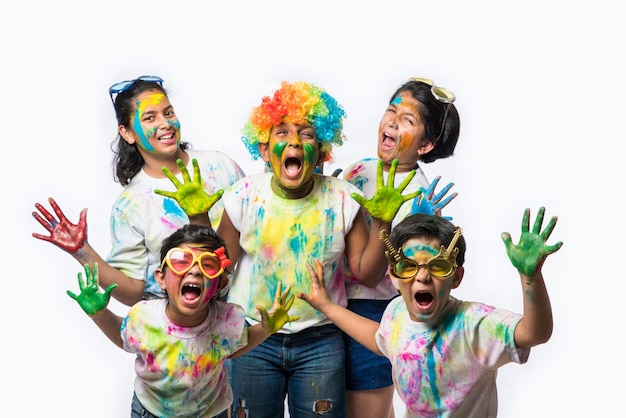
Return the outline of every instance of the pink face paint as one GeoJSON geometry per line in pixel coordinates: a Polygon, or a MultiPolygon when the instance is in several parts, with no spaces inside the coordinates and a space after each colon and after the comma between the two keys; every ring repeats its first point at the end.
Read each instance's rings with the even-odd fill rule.
{"type": "Polygon", "coordinates": [[[205,287],[207,290],[204,301],[206,303],[208,303],[215,294],[217,290],[218,284],[220,277],[217,277],[213,279],[209,279],[205,277],[205,287]]]}

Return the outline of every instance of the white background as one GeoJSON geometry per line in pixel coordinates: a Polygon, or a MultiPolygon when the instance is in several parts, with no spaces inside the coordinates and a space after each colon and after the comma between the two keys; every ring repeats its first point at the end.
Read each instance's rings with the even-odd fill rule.
{"type": "MultiPolygon", "coordinates": [[[[128,417],[134,375],[133,357],[111,344],[64,292],[77,289],[78,262],[55,247],[30,236],[44,230],[31,216],[35,204],[53,196],[74,222],[82,208],[88,208],[89,241],[105,256],[109,248],[109,210],[122,187],[113,181],[110,146],[116,135],[116,121],[107,90],[112,83],[146,74],[161,75],[182,123],[183,137],[198,149],[222,149],[236,159],[248,174],[262,170],[260,163],[252,161],[238,137],[250,109],[278,87],[281,80],[306,80],[327,89],[346,109],[346,145],[335,150],[336,161],[327,171],[375,154],[378,122],[393,91],[410,76],[428,77],[455,92],[462,123],[459,143],[454,157],[423,166],[427,176],[454,182],[459,196],[446,210],[464,230],[468,244],[466,275],[455,296],[520,311],[522,298],[518,277],[507,258],[499,233],[509,230],[517,243],[524,208],[547,207],[546,216],[560,216],[549,243],[562,240],[565,246],[547,260],[544,271],[553,306],[556,327],[551,341],[532,350],[528,364],[502,367],[498,379],[501,417],[615,416],[623,401],[623,310],[617,310],[624,293],[622,198],[624,137],[624,21],[619,2],[611,1],[380,1],[373,2],[289,1],[176,2],[115,0],[98,2],[36,1],[3,3],[0,47],[2,84],[0,99],[4,145],[3,241],[2,372],[4,383],[0,403],[7,416],[128,417]]],[[[122,315],[126,308],[113,302],[111,307],[122,315]]]]}

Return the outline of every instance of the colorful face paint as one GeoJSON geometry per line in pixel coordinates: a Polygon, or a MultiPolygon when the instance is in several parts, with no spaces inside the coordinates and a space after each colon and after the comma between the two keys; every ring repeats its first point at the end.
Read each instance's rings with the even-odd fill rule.
{"type": "Polygon", "coordinates": [[[437,255],[439,250],[434,248],[429,245],[417,244],[415,245],[408,245],[403,248],[404,255],[409,258],[415,258],[417,253],[421,252],[425,252],[433,256],[433,257],[437,255]]]}
{"type": "Polygon", "coordinates": [[[390,164],[393,159],[399,159],[401,167],[414,167],[419,157],[418,153],[419,143],[425,132],[424,124],[419,111],[419,102],[413,98],[409,92],[403,92],[392,100],[382,117],[379,126],[379,132],[378,155],[386,164],[390,164]]]}
{"type": "Polygon", "coordinates": [[[163,93],[155,93],[143,96],[141,100],[137,100],[135,114],[133,120],[133,129],[138,139],[138,146],[148,152],[154,153],[156,150],[149,140],[155,138],[159,127],[158,125],[164,121],[158,116],[163,112],[166,125],[171,126],[173,133],[177,136],[175,137],[177,147],[180,142],[180,123],[169,106],[163,110],[164,102],[167,98],[163,93]]]}
{"type": "Polygon", "coordinates": [[[268,159],[274,176],[272,181],[274,193],[282,197],[291,199],[303,197],[311,190],[314,172],[318,161],[319,154],[315,132],[312,126],[283,122],[272,129],[265,159],[268,159]]]}

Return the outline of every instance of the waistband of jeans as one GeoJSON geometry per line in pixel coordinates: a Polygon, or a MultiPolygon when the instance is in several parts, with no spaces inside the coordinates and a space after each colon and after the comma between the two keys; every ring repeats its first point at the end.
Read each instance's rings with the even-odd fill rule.
{"type": "MultiPolygon", "coordinates": [[[[328,330],[334,330],[339,331],[339,329],[336,325],[331,323],[332,324],[327,324],[323,325],[310,327],[295,333],[283,333],[277,332],[269,337],[276,336],[291,336],[293,337],[310,335],[316,332],[328,330]]],[[[252,325],[246,320],[247,327],[252,325]]]]}
{"type": "Polygon", "coordinates": [[[312,334],[312,333],[325,330],[339,330],[339,328],[334,324],[325,324],[325,325],[310,327],[293,334],[289,334],[295,336],[296,336],[312,334]]]}

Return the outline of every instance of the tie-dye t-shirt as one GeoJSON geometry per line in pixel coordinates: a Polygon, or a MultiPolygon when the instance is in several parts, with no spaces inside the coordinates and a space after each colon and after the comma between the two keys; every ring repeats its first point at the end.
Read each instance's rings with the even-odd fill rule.
{"type": "MultiPolygon", "coordinates": [[[[359,188],[363,193],[365,197],[370,198],[374,196],[376,192],[376,181],[379,159],[373,158],[367,158],[351,165],[344,171],[344,179],[359,188]]],[[[378,286],[374,288],[363,285],[354,277],[346,265],[346,290],[348,299],[361,299],[388,300],[393,298],[398,295],[398,291],[393,285],[388,274],[383,279],[378,286]]],[[[422,187],[427,190],[429,183],[420,167],[417,167],[415,176],[403,191],[404,195],[418,190],[422,187]]],[[[411,213],[413,200],[409,200],[401,206],[392,223],[393,227],[411,213]]],[[[404,173],[396,173],[394,182],[396,187],[411,173],[409,171],[404,173]]],[[[383,172],[384,183],[387,184],[388,172],[383,172]]],[[[369,215],[366,215],[369,223],[369,215]]]]}
{"type": "Polygon", "coordinates": [[[434,324],[411,321],[402,296],[389,302],[376,335],[378,347],[391,362],[395,389],[407,408],[406,418],[419,417],[423,418],[446,417],[471,418],[497,417],[497,401],[496,378],[498,368],[510,362],[522,364],[527,361],[531,349],[517,349],[514,340],[514,330],[520,320],[521,315],[480,303],[459,301],[452,296],[434,324]]]}
{"type": "MultiPolygon", "coordinates": [[[[153,193],[155,189],[175,191],[175,185],[167,178],[152,178],[142,170],[133,177],[113,204],[110,223],[112,246],[106,260],[111,266],[118,269],[131,278],[145,281],[145,294],[163,297],[163,293],[154,277],[154,271],[160,264],[160,251],[163,240],[181,227],[189,223],[189,218],[174,199],[153,193]]],[[[191,159],[197,158],[205,190],[211,195],[220,189],[225,190],[244,176],[242,169],[227,155],[218,151],[202,151],[186,150],[190,157],[187,168],[192,177],[194,172],[191,159]]],[[[223,204],[219,200],[208,213],[213,227],[217,229],[223,210],[223,204]]],[[[182,174],[175,176],[183,183],[182,174]]]]}
{"type": "Polygon", "coordinates": [[[206,320],[199,326],[189,328],[176,326],[167,317],[165,311],[167,303],[166,298],[139,302],[130,309],[120,328],[125,351],[137,354],[135,365],[136,376],[134,390],[142,405],[154,415],[164,417],[185,417],[189,418],[212,417],[227,409],[233,401],[232,390],[228,382],[228,372],[223,362],[232,354],[247,344],[248,335],[243,312],[239,306],[214,300],[206,320]]]}
{"type": "MultiPolygon", "coordinates": [[[[304,198],[291,200],[278,197],[270,188],[272,173],[262,173],[244,178],[223,194],[224,208],[233,225],[240,233],[241,256],[233,277],[228,297],[228,301],[241,305],[252,324],[261,320],[255,305],[272,306],[275,293],[279,281],[292,286],[292,294],[296,296],[300,292],[310,293],[311,281],[307,267],[307,263],[312,265],[315,258],[323,262],[325,283],[331,298],[340,305],[346,307],[347,301],[345,293],[343,263],[345,240],[361,207],[352,197],[351,193],[361,193],[358,189],[344,180],[329,176],[314,175],[314,189],[304,198]]],[[[290,315],[299,315],[300,319],[285,325],[279,332],[292,333],[314,326],[330,323],[327,318],[305,302],[296,298],[289,312],[290,315]]]]}

